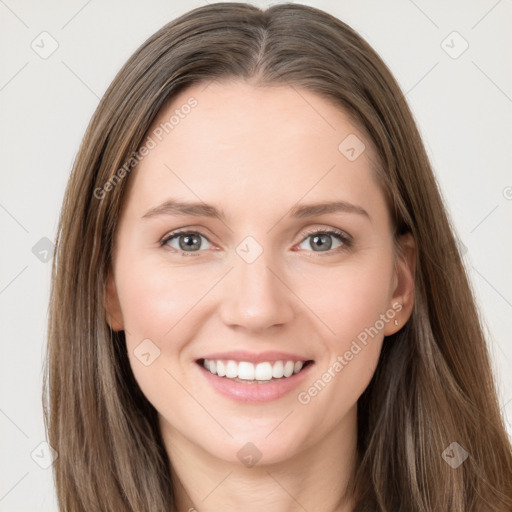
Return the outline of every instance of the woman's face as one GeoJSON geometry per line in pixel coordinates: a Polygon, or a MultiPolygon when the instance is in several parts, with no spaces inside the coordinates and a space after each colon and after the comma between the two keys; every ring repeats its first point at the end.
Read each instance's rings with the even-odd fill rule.
{"type": "Polygon", "coordinates": [[[203,453],[228,461],[271,463],[286,460],[321,441],[356,429],[356,401],[369,383],[376,367],[384,336],[400,330],[411,311],[412,275],[399,260],[395,271],[390,219],[383,195],[372,174],[370,159],[375,157],[369,143],[341,110],[308,90],[287,87],[257,88],[238,81],[195,85],[181,92],[159,115],[145,140],[146,154],[131,176],[116,236],[113,272],[108,285],[108,309],[111,328],[125,330],[129,361],[140,388],[159,413],[163,436],[178,448],[186,443],[203,453]],[[338,208],[317,205],[338,203],[338,208]]]}

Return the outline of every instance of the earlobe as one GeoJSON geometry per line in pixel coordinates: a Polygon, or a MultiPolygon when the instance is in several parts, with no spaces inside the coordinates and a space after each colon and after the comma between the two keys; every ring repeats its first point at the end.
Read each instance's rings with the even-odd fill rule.
{"type": "Polygon", "coordinates": [[[111,270],[109,270],[107,278],[105,298],[105,308],[107,321],[113,331],[120,331],[124,330],[124,324],[120,305],[115,283],[111,270]]]}
{"type": "Polygon", "coordinates": [[[410,317],[414,304],[415,275],[416,271],[416,246],[415,241],[411,233],[406,233],[400,237],[399,241],[400,247],[400,252],[396,266],[395,284],[396,284],[392,298],[389,306],[395,313],[393,321],[388,323],[384,331],[385,337],[393,334],[401,329],[410,317]]]}

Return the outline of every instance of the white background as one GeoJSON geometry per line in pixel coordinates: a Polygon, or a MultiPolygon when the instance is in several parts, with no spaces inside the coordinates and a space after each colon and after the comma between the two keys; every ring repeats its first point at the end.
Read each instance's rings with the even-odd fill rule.
{"type": "MultiPolygon", "coordinates": [[[[57,511],[50,468],[42,469],[30,456],[42,452],[38,445],[45,440],[41,404],[42,367],[46,334],[49,290],[50,262],[41,262],[31,250],[44,237],[54,240],[65,186],[83,133],[98,101],[123,63],[146,38],[172,19],[205,2],[151,0],[109,1],[87,0],[31,2],[24,0],[0,0],[0,49],[1,167],[0,212],[2,259],[0,282],[0,306],[2,310],[0,413],[0,511],[57,511]],[[44,60],[30,46],[44,30],[59,43],[56,51],[44,60]]],[[[502,407],[512,434],[512,266],[511,222],[512,218],[511,142],[512,138],[511,0],[453,1],[398,0],[388,1],[302,1],[325,10],[354,27],[377,51],[395,75],[406,95],[422,134],[457,234],[468,251],[463,254],[489,336],[502,407]],[[450,45],[452,54],[463,48],[463,41],[452,34],[456,30],[470,46],[456,59],[444,51],[450,45]]],[[[269,2],[253,2],[262,8],[269,2]]]]}

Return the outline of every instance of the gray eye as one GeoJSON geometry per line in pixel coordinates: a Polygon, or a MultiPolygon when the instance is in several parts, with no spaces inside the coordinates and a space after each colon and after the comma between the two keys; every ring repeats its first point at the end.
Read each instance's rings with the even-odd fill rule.
{"type": "Polygon", "coordinates": [[[324,252],[332,250],[337,248],[343,245],[342,241],[339,240],[339,235],[332,233],[324,233],[321,232],[308,235],[304,240],[301,245],[309,241],[309,248],[305,247],[306,250],[312,250],[315,252],[324,252]],[[333,239],[338,239],[338,245],[333,247],[333,239]]]}
{"type": "Polygon", "coordinates": [[[188,232],[176,233],[168,238],[164,244],[169,245],[174,249],[186,252],[198,252],[203,244],[201,239],[205,240],[209,243],[205,237],[199,233],[191,231],[192,232],[188,232]],[[177,241],[179,246],[171,245],[177,241]]]}

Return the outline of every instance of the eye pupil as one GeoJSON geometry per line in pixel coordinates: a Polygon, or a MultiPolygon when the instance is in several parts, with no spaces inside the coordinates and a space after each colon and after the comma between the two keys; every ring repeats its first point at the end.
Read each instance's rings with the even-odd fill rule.
{"type": "Polygon", "coordinates": [[[315,244],[319,244],[316,246],[322,250],[330,250],[332,245],[332,240],[330,236],[331,235],[324,234],[320,234],[322,235],[314,235],[313,239],[314,243],[315,244]],[[327,244],[325,241],[327,238],[327,244]],[[317,241],[321,240],[321,242],[317,241]]]}
{"type": "Polygon", "coordinates": [[[191,249],[199,249],[201,242],[200,237],[199,237],[195,235],[188,234],[186,235],[181,235],[179,238],[179,243],[180,247],[182,250],[191,249]]]}

